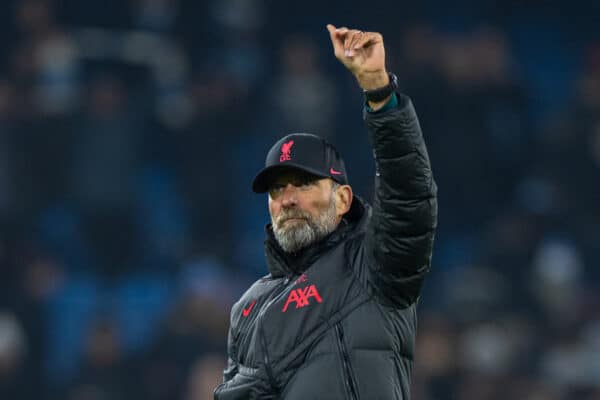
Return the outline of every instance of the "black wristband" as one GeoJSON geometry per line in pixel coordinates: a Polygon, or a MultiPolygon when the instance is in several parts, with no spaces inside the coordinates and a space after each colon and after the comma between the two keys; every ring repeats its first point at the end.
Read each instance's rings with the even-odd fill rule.
{"type": "Polygon", "coordinates": [[[376,89],[368,90],[363,90],[363,93],[367,101],[374,102],[380,102],[384,100],[392,94],[398,87],[398,80],[395,74],[388,72],[389,79],[389,83],[385,86],[376,89]]]}

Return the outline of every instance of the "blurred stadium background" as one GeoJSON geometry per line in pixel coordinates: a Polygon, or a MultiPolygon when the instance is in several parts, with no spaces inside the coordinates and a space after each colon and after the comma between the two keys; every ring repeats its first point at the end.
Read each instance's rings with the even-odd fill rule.
{"type": "Polygon", "coordinates": [[[527,400],[600,399],[600,75],[600,1],[478,0],[400,2],[229,0],[1,0],[0,19],[0,399],[60,399],[75,400],[166,399],[207,400],[222,376],[229,307],[247,285],[265,272],[262,255],[263,227],[267,219],[266,198],[250,193],[250,182],[273,139],[291,131],[310,131],[329,137],[344,153],[354,191],[370,198],[373,167],[361,117],[362,99],[355,82],[332,55],[325,23],[382,31],[386,40],[389,67],[400,76],[402,90],[412,97],[420,115],[439,187],[440,219],[432,272],[423,293],[413,391],[415,400],[527,400]]]}

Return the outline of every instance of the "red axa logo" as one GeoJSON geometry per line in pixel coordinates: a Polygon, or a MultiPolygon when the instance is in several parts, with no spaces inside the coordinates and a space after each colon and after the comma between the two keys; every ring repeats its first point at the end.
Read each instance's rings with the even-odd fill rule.
{"type": "Polygon", "coordinates": [[[291,140],[287,142],[282,144],[281,149],[280,162],[291,160],[291,149],[294,144],[294,140],[291,140]]]}
{"type": "Polygon", "coordinates": [[[318,303],[322,303],[322,299],[317,290],[314,284],[302,288],[298,288],[291,291],[281,312],[287,312],[288,307],[291,303],[295,303],[295,307],[296,309],[304,307],[309,305],[309,299],[314,298],[318,303]]]}

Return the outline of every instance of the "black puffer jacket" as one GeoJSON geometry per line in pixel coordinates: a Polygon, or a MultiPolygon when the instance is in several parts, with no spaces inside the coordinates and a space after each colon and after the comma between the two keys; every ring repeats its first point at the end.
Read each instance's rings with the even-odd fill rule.
{"type": "Polygon", "coordinates": [[[224,383],[215,389],[216,400],[280,399],[291,400],[327,399],[378,400],[408,399],[416,328],[416,304],[424,277],[429,269],[437,214],[436,190],[426,149],[412,104],[406,96],[398,95],[398,108],[365,115],[377,165],[377,172],[374,204],[372,208],[356,197],[342,224],[327,238],[293,257],[286,255],[275,242],[269,226],[266,253],[270,274],[256,282],[232,308],[229,341],[229,362],[224,374],[224,383]]]}

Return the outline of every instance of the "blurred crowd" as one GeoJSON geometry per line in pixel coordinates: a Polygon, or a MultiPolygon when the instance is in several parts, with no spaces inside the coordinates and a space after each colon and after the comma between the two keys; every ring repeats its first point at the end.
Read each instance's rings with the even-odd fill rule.
{"type": "Polygon", "coordinates": [[[0,399],[58,399],[73,400],[166,399],[207,400],[221,379],[230,307],[248,284],[267,272],[263,262],[264,226],[268,219],[265,197],[250,192],[250,182],[274,139],[293,131],[313,132],[329,138],[343,152],[354,191],[369,199],[372,191],[374,168],[361,116],[363,100],[355,82],[334,59],[325,27],[327,22],[383,32],[390,69],[398,74],[402,91],[411,96],[419,114],[439,188],[440,216],[432,269],[421,300],[412,398],[419,400],[571,400],[600,400],[600,274],[594,268],[600,257],[600,31],[597,24],[600,5],[585,1],[457,1],[453,7],[436,0],[403,5],[395,2],[372,9],[361,2],[277,2],[270,0],[3,0],[0,9],[0,371],[0,399]]]}

